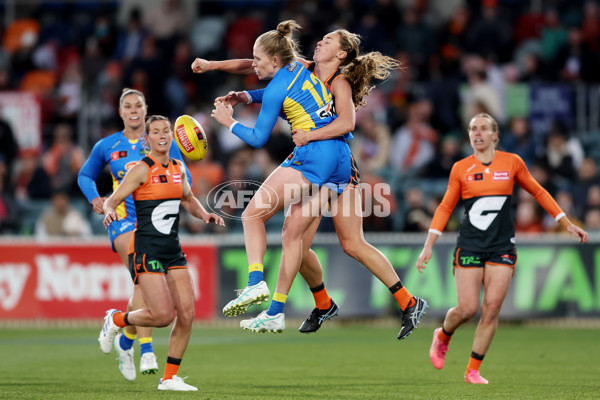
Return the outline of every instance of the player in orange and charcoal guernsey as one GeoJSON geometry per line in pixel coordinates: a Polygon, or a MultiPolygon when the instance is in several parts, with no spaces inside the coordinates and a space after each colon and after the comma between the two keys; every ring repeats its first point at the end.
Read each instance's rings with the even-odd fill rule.
{"type": "Polygon", "coordinates": [[[185,383],[177,374],[184,353],[190,338],[194,313],[194,294],[192,280],[184,253],[181,248],[178,233],[180,204],[192,215],[208,223],[212,221],[224,227],[223,219],[213,213],[208,213],[193,194],[186,178],[186,171],[182,162],[168,156],[173,134],[169,120],[162,116],[151,116],[146,123],[145,138],[150,147],[149,154],[129,170],[116,190],[103,204],[104,224],[107,228],[120,218],[116,210],[118,205],[132,193],[137,215],[136,228],[129,243],[129,268],[134,283],[140,288],[147,307],[124,313],[114,309],[107,311],[103,328],[99,336],[100,347],[104,350],[111,348],[114,339],[121,328],[131,325],[151,327],[164,327],[175,321],[170,335],[167,362],[157,390],[196,391],[196,387],[185,383]]]}
{"type": "Polygon", "coordinates": [[[487,380],[480,376],[479,369],[497,328],[499,313],[513,275],[517,259],[511,201],[515,182],[531,194],[550,215],[583,243],[588,242],[588,233],[572,224],[549,193],[532,177],[522,159],[514,154],[496,150],[499,135],[497,122],[488,114],[482,112],[471,119],[468,133],[474,154],[455,163],[451,171],[447,190],[435,213],[425,244],[415,267],[422,273],[432,255],[432,247],[442,232],[458,200],[462,199],[465,209],[465,217],[460,227],[453,264],[457,296],[457,305],[448,311],[441,327],[434,331],[430,354],[430,358],[435,368],[439,369],[443,367],[450,340],[457,328],[469,320],[477,313],[480,303],[480,292],[483,284],[483,300],[481,304],[481,317],[476,330],[471,354],[465,374],[465,383],[488,384],[487,380]]]}

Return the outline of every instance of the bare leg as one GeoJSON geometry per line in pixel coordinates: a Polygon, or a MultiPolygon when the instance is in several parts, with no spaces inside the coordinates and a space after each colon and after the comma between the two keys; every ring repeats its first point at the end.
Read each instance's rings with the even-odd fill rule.
{"type": "Polygon", "coordinates": [[[454,269],[457,297],[457,306],[450,309],[447,313],[442,326],[445,331],[449,333],[454,332],[460,326],[471,319],[477,312],[479,307],[481,288],[483,283],[484,273],[484,268],[458,268],[454,269]]]}
{"type": "Polygon", "coordinates": [[[400,279],[389,261],[383,253],[367,242],[364,237],[360,190],[356,188],[348,188],[339,196],[337,202],[334,203],[333,216],[333,220],[340,243],[345,253],[362,264],[388,287],[397,283],[400,279]]]}
{"type": "Polygon", "coordinates": [[[484,288],[483,301],[481,311],[481,317],[474,336],[473,351],[479,354],[484,355],[487,351],[495,334],[498,324],[498,318],[501,307],[507,293],[514,271],[511,267],[486,264],[484,274],[483,284],[484,288]]]}
{"type": "Polygon", "coordinates": [[[192,325],[195,315],[192,279],[188,269],[175,269],[169,271],[167,275],[167,281],[174,305],[177,312],[177,316],[170,335],[169,342],[168,356],[181,359],[188,345],[192,329],[192,325]]]}
{"type": "Polygon", "coordinates": [[[310,247],[310,246],[318,228],[321,218],[316,217],[304,234],[302,239],[304,255],[302,261],[299,271],[304,280],[305,280],[310,288],[315,287],[323,283],[323,271],[317,255],[310,247]]]}
{"type": "MultiPolygon", "coordinates": [[[[309,247],[309,243],[303,243],[306,239],[304,235],[314,224],[327,200],[328,188],[321,188],[318,194],[311,197],[305,201],[291,205],[285,220],[282,236],[282,257],[277,281],[276,292],[286,295],[288,294],[295,277],[299,271],[305,249],[309,247]]],[[[299,174],[302,173],[293,170],[299,174]]]]}
{"type": "Polygon", "coordinates": [[[266,237],[265,222],[284,207],[285,184],[292,182],[289,175],[292,171],[300,173],[292,168],[282,167],[278,167],[265,181],[261,187],[255,194],[247,206],[242,215],[242,221],[246,251],[249,264],[259,263],[263,263],[266,250],[266,237]]]}
{"type": "MultiPolygon", "coordinates": [[[[134,231],[130,231],[116,237],[113,243],[116,250],[127,269],[129,269],[128,264],[128,248],[130,239],[134,231]]],[[[139,285],[134,285],[133,294],[128,303],[127,307],[127,311],[130,311],[146,307],[139,285]]],[[[152,328],[148,327],[140,327],[136,330],[136,326],[127,326],[125,329],[129,334],[134,335],[139,334],[138,338],[152,337],[152,328]]]]}
{"type": "Polygon", "coordinates": [[[175,306],[165,276],[161,274],[143,274],[138,277],[138,285],[142,292],[147,308],[135,310],[128,313],[128,320],[130,324],[138,326],[151,327],[164,327],[169,325],[175,319],[175,306]]]}

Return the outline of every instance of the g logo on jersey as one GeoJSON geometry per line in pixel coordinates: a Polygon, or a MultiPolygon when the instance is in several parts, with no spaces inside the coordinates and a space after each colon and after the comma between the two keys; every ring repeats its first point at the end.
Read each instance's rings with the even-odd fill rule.
{"type": "Polygon", "coordinates": [[[498,214],[497,211],[501,210],[507,198],[506,196],[490,196],[488,197],[483,197],[474,202],[469,212],[469,220],[473,226],[483,231],[487,230],[498,214]]]}
{"type": "Polygon", "coordinates": [[[156,230],[161,233],[166,235],[170,234],[172,228],[174,223],[177,218],[179,212],[180,200],[171,200],[160,203],[157,207],[154,208],[151,217],[152,223],[156,230]]]}
{"type": "Polygon", "coordinates": [[[332,101],[331,101],[324,106],[317,110],[317,115],[322,119],[336,115],[337,115],[336,112],[335,107],[332,101]]]}

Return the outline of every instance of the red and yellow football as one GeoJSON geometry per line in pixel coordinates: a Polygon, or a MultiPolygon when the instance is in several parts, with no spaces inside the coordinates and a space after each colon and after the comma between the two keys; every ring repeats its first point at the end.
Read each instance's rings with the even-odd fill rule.
{"type": "Polygon", "coordinates": [[[174,127],[174,134],[176,142],[183,155],[194,161],[202,160],[205,156],[207,151],[207,139],[204,131],[201,125],[192,117],[188,115],[182,115],[176,119],[174,127]]]}

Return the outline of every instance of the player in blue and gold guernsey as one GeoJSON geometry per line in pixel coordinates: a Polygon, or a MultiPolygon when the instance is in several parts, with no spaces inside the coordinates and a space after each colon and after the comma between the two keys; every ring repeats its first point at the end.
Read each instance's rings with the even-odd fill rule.
{"type": "Polygon", "coordinates": [[[138,220],[129,248],[129,268],[134,283],[141,291],[147,307],[127,312],[112,309],[107,312],[104,326],[99,337],[101,349],[109,348],[121,328],[132,325],[151,327],[163,327],[172,323],[176,317],[170,336],[167,361],[164,373],[158,386],[158,390],[197,391],[196,387],[185,383],[177,374],[190,337],[194,315],[194,295],[193,282],[179,240],[179,209],[181,205],[192,215],[207,223],[214,222],[224,227],[223,219],[212,213],[208,213],[193,194],[182,162],[168,156],[173,137],[170,121],[164,116],[150,116],[146,125],[146,136],[151,152],[130,169],[117,189],[104,203],[103,210],[105,215],[104,224],[107,228],[120,220],[116,207],[127,197],[133,195],[138,220]]]}
{"type": "MultiPolygon", "coordinates": [[[[317,44],[312,63],[301,58],[296,59],[323,82],[332,95],[335,106],[327,110],[338,117],[327,125],[308,131],[298,128],[292,128],[293,140],[299,148],[312,142],[341,137],[346,140],[351,137],[350,131],[354,129],[355,113],[357,108],[366,104],[365,98],[373,87],[371,82],[373,78],[382,80],[387,78],[392,70],[400,67],[398,61],[377,52],[359,54],[360,37],[345,30],[341,29],[329,33],[317,44]]],[[[426,300],[415,297],[405,288],[390,262],[382,253],[364,239],[362,228],[362,214],[358,205],[362,204],[359,173],[353,158],[351,158],[352,173],[348,188],[336,200],[337,211],[332,216],[341,245],[346,253],[361,263],[388,287],[402,311],[402,327],[397,339],[405,339],[416,326],[427,307],[426,300]]],[[[315,253],[310,249],[304,255],[300,272],[308,284],[315,300],[315,307],[309,317],[300,328],[300,332],[308,333],[317,331],[325,320],[337,315],[338,307],[328,294],[323,281],[322,269],[315,253]]],[[[245,296],[255,285],[264,286],[262,271],[252,270],[262,268],[265,251],[263,231],[254,230],[251,235],[247,235],[246,247],[250,266],[248,287],[242,291],[240,296],[226,305],[223,312],[227,315],[234,315],[244,312],[257,296],[245,296]]],[[[208,61],[197,57],[191,66],[194,73],[203,73],[212,70],[221,70],[234,73],[253,73],[252,60],[236,60],[208,61]]],[[[234,105],[240,103],[263,102],[265,89],[250,91],[230,92],[224,99],[234,105]]],[[[244,225],[245,229],[255,221],[266,221],[277,209],[265,214],[265,204],[261,202],[259,208],[254,207],[251,201],[244,213],[248,222],[244,225]]],[[[272,175],[278,174],[279,168],[272,175]]]]}
{"type": "Polygon", "coordinates": [[[481,304],[481,317],[476,330],[471,353],[464,378],[465,382],[475,384],[488,384],[487,380],[480,376],[479,369],[497,329],[499,312],[508,290],[517,260],[515,245],[514,217],[510,206],[515,183],[530,193],[555,220],[583,243],[588,242],[588,234],[570,221],[553,198],[531,175],[522,159],[514,154],[495,150],[498,139],[498,124],[488,113],[474,115],[469,124],[469,139],[475,153],[455,163],[451,171],[447,190],[434,215],[424,247],[417,261],[416,267],[421,273],[431,258],[433,245],[441,234],[451,214],[459,199],[463,201],[465,209],[464,218],[460,227],[453,265],[457,292],[457,305],[448,311],[441,327],[434,331],[430,354],[430,358],[435,368],[442,369],[450,340],[454,332],[476,314],[481,304]],[[484,296],[481,300],[481,288],[484,296]]]}
{"type": "MultiPolygon", "coordinates": [[[[147,112],[147,105],[143,94],[136,90],[125,88],[119,100],[119,114],[123,121],[124,129],[100,140],[93,148],[89,157],[79,172],[78,183],[80,188],[92,206],[94,211],[99,214],[103,213],[102,206],[106,198],[100,196],[96,184],[96,180],[107,164],[109,166],[113,184],[113,191],[117,188],[128,170],[147,154],[141,138],[144,132],[144,125],[147,112]]],[[[128,247],[131,235],[136,223],[136,213],[132,198],[128,197],[117,208],[121,221],[113,223],[108,231],[109,237],[113,250],[117,252],[124,263],[127,267],[128,247]]],[[[133,341],[136,336],[136,330],[133,326],[127,328],[119,337],[115,349],[119,357],[119,367],[121,372],[126,379],[132,381],[136,376],[136,369],[133,363],[133,341]]],[[[158,367],[154,353],[150,328],[143,328],[138,331],[141,352],[140,363],[140,373],[145,374],[155,374],[158,367]]],[[[136,309],[145,307],[140,291],[134,288],[134,292],[128,305],[128,309],[136,309]]],[[[170,156],[181,160],[181,154],[177,146],[173,145],[170,150],[170,156]]]]}

